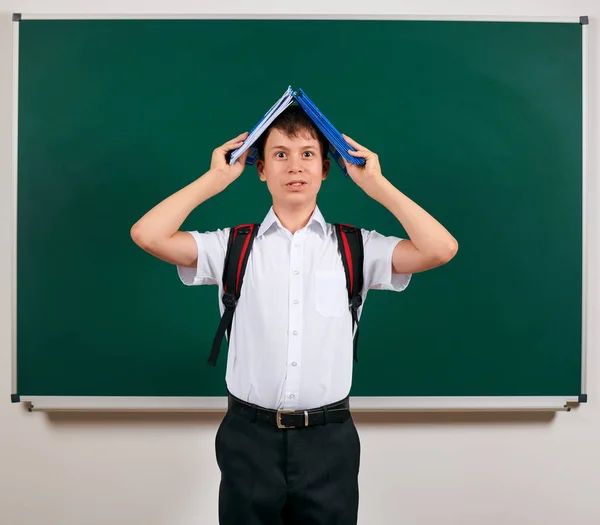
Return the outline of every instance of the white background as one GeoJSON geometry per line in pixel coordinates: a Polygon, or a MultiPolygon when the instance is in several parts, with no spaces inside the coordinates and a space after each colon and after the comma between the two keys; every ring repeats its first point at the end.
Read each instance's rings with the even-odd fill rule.
{"type": "MultiPolygon", "coordinates": [[[[217,523],[218,471],[214,457],[214,436],[220,416],[196,414],[74,414],[52,415],[26,412],[21,405],[10,405],[11,382],[10,227],[11,163],[12,13],[229,13],[258,14],[291,13],[356,14],[546,16],[590,16],[590,144],[588,248],[588,403],[575,411],[553,415],[497,414],[436,414],[356,415],[357,424],[362,440],[360,524],[451,525],[502,525],[507,524],[596,525],[600,523],[600,413],[599,409],[600,335],[598,328],[600,256],[598,246],[600,192],[597,181],[599,108],[597,103],[599,50],[596,26],[600,12],[598,0],[540,0],[470,1],[343,1],[309,0],[291,5],[263,0],[237,1],[206,2],[145,0],[95,1],[15,1],[0,1],[0,525],[184,525],[217,523]]],[[[348,35],[348,52],[361,42],[348,35]]]]}

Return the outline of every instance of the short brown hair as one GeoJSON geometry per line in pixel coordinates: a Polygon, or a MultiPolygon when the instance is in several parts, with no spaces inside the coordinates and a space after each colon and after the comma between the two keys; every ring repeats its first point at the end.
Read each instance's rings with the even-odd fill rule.
{"type": "Polygon", "coordinates": [[[272,129],[277,129],[290,137],[298,137],[301,131],[307,131],[313,138],[317,139],[320,145],[323,161],[327,156],[329,148],[329,143],[325,136],[318,128],[311,119],[299,105],[291,105],[278,116],[262,134],[256,142],[255,147],[257,148],[260,159],[264,159],[264,150],[267,139],[272,129]]]}

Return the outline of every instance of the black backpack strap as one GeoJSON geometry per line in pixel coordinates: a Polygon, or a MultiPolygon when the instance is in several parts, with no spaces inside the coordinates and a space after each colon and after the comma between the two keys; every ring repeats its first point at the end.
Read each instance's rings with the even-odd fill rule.
{"type": "Polygon", "coordinates": [[[222,299],[225,309],[216,333],[208,362],[210,366],[215,366],[218,358],[223,337],[227,330],[228,341],[230,336],[234,313],[239,299],[247,263],[253,242],[259,230],[260,224],[246,224],[231,228],[229,237],[223,272],[223,294],[222,299]]]}
{"type": "Polygon", "coordinates": [[[362,235],[361,229],[345,224],[336,224],[334,225],[343,264],[346,276],[346,282],[351,313],[353,321],[353,330],[356,325],[356,333],[353,350],[354,360],[358,362],[357,351],[359,331],[358,309],[362,304],[363,273],[364,253],[362,235]]]}

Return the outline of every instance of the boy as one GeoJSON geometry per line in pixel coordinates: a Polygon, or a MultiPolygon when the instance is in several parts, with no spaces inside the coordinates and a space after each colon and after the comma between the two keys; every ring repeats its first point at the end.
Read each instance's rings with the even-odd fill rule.
{"type": "MultiPolygon", "coordinates": [[[[324,219],[316,203],[318,192],[330,169],[327,140],[299,106],[290,106],[266,130],[257,144],[260,153],[256,168],[261,181],[267,184],[273,203],[254,241],[232,327],[227,360],[226,382],[229,394],[229,408],[216,434],[216,454],[221,474],[219,516],[222,525],[265,525],[286,524],[353,525],[357,523],[360,440],[351,416],[348,398],[352,379],[353,335],[344,271],[333,226],[324,219]],[[282,411],[295,411],[286,417],[290,427],[281,428],[282,411]]],[[[404,290],[413,274],[447,263],[457,252],[458,244],[449,232],[424,210],[395,188],[381,173],[377,155],[344,135],[356,151],[350,154],[366,159],[364,167],[345,163],[350,177],[364,192],[387,208],[401,223],[411,239],[403,240],[363,229],[364,263],[363,301],[369,289],[404,290]]],[[[177,231],[193,209],[231,184],[244,170],[247,152],[233,166],[226,163],[226,154],[242,145],[246,132],[215,149],[209,171],[150,210],[131,229],[132,240],[149,253],[176,266],[181,280],[188,285],[217,284],[222,295],[222,274],[230,228],[205,233],[177,231]]]]}

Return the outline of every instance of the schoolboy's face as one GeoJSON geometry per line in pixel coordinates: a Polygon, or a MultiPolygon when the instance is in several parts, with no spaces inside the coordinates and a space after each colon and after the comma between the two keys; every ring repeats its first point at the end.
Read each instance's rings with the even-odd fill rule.
{"type": "Polygon", "coordinates": [[[299,133],[297,137],[290,137],[277,129],[272,129],[266,141],[264,151],[264,159],[257,160],[257,170],[261,181],[266,182],[274,202],[284,204],[301,205],[316,202],[316,197],[322,182],[327,177],[331,161],[322,157],[319,141],[311,136],[309,131],[299,133]]]}

